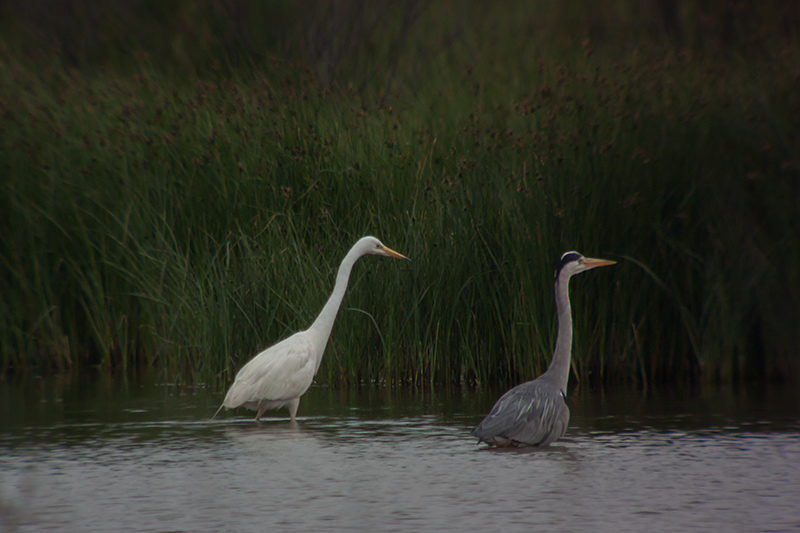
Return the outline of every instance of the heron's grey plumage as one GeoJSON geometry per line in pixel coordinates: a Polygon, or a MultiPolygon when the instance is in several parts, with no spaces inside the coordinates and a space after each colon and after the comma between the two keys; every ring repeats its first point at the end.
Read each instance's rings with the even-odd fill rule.
{"type": "Polygon", "coordinates": [[[570,367],[572,336],[571,309],[568,292],[569,280],[572,275],[600,266],[611,265],[614,261],[586,258],[575,251],[564,253],[556,267],[555,285],[558,320],[558,331],[555,351],[549,369],[536,379],[517,386],[505,393],[496,403],[488,415],[472,432],[478,439],[491,445],[504,446],[536,445],[545,446],[562,437],[567,429],[570,413],[565,401],[570,367]]]}
{"type": "Polygon", "coordinates": [[[565,396],[544,374],[542,378],[524,383],[506,392],[496,403],[488,415],[472,433],[482,441],[496,445],[524,444],[545,446],[562,437],[566,431],[570,415],[569,409],[565,402],[565,396]]]}

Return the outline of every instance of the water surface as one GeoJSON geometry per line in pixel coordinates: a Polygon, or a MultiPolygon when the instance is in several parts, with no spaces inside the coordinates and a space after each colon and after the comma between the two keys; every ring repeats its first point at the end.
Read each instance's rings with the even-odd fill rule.
{"type": "Polygon", "coordinates": [[[490,408],[501,391],[395,391],[380,389],[340,391],[314,387],[301,402],[297,425],[283,415],[255,424],[249,411],[232,411],[211,420],[222,393],[149,381],[32,379],[0,386],[0,531],[397,531],[558,530],[581,531],[800,531],[800,394],[793,390],[739,391],[712,389],[664,392],[573,390],[568,400],[573,416],[566,437],[548,448],[497,452],[478,445],[469,432],[490,408]]]}

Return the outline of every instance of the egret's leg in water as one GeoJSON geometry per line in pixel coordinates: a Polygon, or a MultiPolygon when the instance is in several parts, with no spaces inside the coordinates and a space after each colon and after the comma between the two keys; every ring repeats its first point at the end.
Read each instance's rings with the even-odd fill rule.
{"type": "Polygon", "coordinates": [[[289,402],[287,406],[289,410],[290,415],[290,419],[293,423],[295,421],[296,413],[298,409],[300,400],[300,398],[295,398],[289,402]]]}
{"type": "Polygon", "coordinates": [[[254,421],[259,422],[264,413],[267,409],[267,402],[263,400],[262,399],[259,403],[257,414],[254,421]]]}

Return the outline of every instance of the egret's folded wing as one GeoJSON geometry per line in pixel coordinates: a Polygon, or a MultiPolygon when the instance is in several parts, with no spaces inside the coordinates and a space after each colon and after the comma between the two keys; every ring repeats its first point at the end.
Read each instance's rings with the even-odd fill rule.
{"type": "Polygon", "coordinates": [[[315,373],[316,363],[313,344],[302,331],[259,353],[240,370],[223,403],[228,408],[237,407],[247,402],[263,400],[286,400],[299,397],[310,387],[315,373]]]}

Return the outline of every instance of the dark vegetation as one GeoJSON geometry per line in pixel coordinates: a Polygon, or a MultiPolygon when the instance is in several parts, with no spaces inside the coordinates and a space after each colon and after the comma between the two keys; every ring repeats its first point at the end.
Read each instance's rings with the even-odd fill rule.
{"type": "Polygon", "coordinates": [[[0,367],[1,372],[87,370],[134,373],[153,367],[174,379],[225,382],[255,351],[310,323],[331,290],[337,264],[357,237],[370,233],[415,260],[408,265],[369,257],[358,264],[318,377],[320,383],[516,383],[545,369],[555,340],[552,267],[559,254],[570,249],[620,262],[572,282],[575,376],[588,382],[682,383],[703,380],[728,382],[794,380],[800,375],[800,45],[797,2],[703,2],[690,0],[562,2],[320,2],[150,1],[62,2],[0,1],[0,367]]]}

